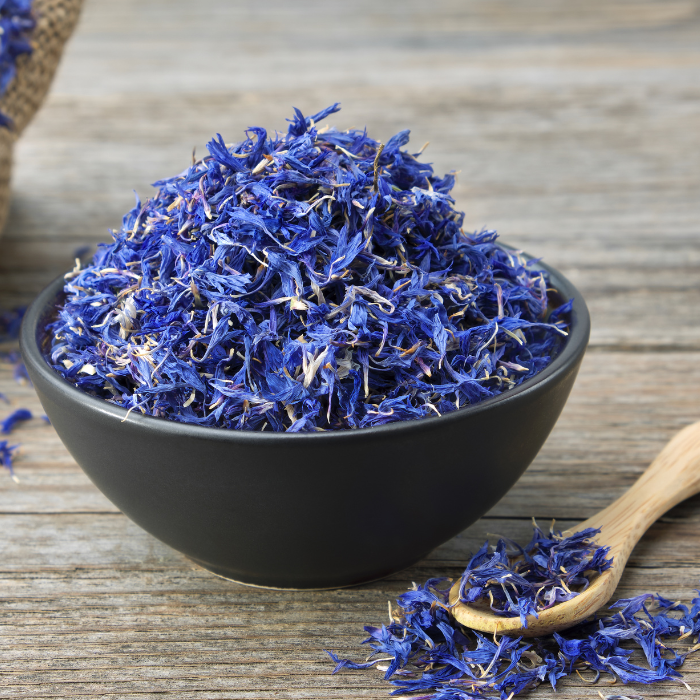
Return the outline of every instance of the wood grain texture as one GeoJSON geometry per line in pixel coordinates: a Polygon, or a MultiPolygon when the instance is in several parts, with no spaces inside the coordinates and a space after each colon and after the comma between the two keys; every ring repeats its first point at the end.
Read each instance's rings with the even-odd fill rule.
{"type": "MultiPolygon", "coordinates": [[[[293,104],[308,113],[339,99],[344,110],[332,120],[341,127],[365,125],[382,140],[407,127],[417,148],[429,139],[427,154],[439,171],[461,170],[455,196],[470,228],[498,228],[504,240],[545,258],[573,280],[589,303],[593,320],[592,342],[570,401],[540,455],[515,487],[487,516],[405,572],[361,588],[324,592],[272,592],[238,586],[210,575],[144,533],[116,510],[83,475],[49,426],[38,418],[18,428],[10,439],[23,445],[15,466],[19,484],[0,475],[0,698],[98,698],[104,699],[385,698],[391,689],[376,671],[331,675],[324,647],[359,658],[363,625],[385,622],[388,602],[417,580],[461,573],[468,555],[490,533],[526,539],[532,517],[573,525],[606,506],[630,486],[674,433],[700,416],[700,0],[535,0],[524,5],[514,0],[309,0],[230,3],[223,0],[88,0],[45,106],[17,145],[10,219],[0,245],[0,308],[27,302],[44,284],[70,267],[76,250],[103,241],[133,201],[132,189],[147,197],[150,182],[181,170],[216,131],[234,141],[250,123],[282,129],[293,104]]],[[[678,505],[651,527],[634,550],[617,592],[622,597],[653,589],[672,599],[689,599],[700,582],[700,496],[678,505]]],[[[695,698],[700,691],[700,660],[690,657],[683,672],[693,691],[673,682],[649,687],[591,686],[567,678],[557,696],[580,699],[616,691],[652,698],[695,698]]],[[[19,405],[43,413],[30,387],[15,384],[8,369],[0,366],[0,391],[10,398],[0,417],[19,405]]],[[[552,690],[542,687],[527,697],[550,697],[552,690]]]]}

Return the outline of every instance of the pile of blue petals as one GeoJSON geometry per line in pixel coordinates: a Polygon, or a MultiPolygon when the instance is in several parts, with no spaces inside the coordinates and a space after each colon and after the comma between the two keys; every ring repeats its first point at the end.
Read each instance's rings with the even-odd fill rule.
{"type": "MultiPolygon", "coordinates": [[[[32,12],[32,0],[0,0],[0,64],[0,98],[5,94],[16,73],[16,61],[20,55],[32,53],[33,48],[30,42],[31,35],[36,26],[36,22],[32,12]]],[[[11,129],[12,119],[0,111],[0,126],[11,129]]]]}
{"type": "Polygon", "coordinates": [[[471,559],[460,581],[459,596],[461,602],[470,604],[485,601],[494,613],[508,617],[520,616],[522,626],[527,628],[527,615],[534,615],[559,603],[574,598],[589,586],[591,576],[609,569],[613,558],[608,559],[609,547],[599,547],[593,539],[601,531],[591,528],[585,529],[568,536],[552,528],[546,535],[535,523],[532,539],[524,548],[515,542],[501,538],[493,550],[487,542],[471,559]]]}
{"type": "Polygon", "coordinates": [[[605,673],[615,682],[648,684],[666,680],[682,681],[678,669],[689,654],[700,649],[700,597],[693,599],[692,608],[651,593],[617,601],[603,614],[592,618],[562,633],[534,639],[488,636],[462,626],[450,614],[449,592],[452,584],[450,579],[431,579],[421,586],[416,585],[397,599],[398,607],[391,611],[391,624],[364,627],[369,636],[363,643],[372,649],[365,662],[353,662],[326,651],[336,664],[334,674],[342,669],[365,669],[376,666],[397,689],[391,693],[416,700],[468,700],[488,698],[507,700],[547,681],[555,689],[561,679],[576,673],[584,682],[594,683],[605,673]],[[683,649],[670,649],[667,640],[675,637],[683,649]]]}
{"type": "Polygon", "coordinates": [[[66,276],[65,299],[52,326],[50,364],[71,383],[118,406],[181,422],[235,429],[295,432],[360,428],[450,412],[503,392],[544,369],[565,341],[569,303],[552,303],[547,275],[518,253],[495,244],[496,232],[463,233],[463,214],[453,208],[454,174],[436,178],[431,167],[403,149],[409,139],[404,130],[382,145],[362,130],[341,131],[316,124],[339,108],[336,104],[308,118],[296,111],[286,134],[270,136],[264,129],[251,126],[244,141],[229,146],[219,135],[207,145],[210,154],[173,178],[155,183],[159,193],[127,214],[111,245],[102,245],[87,268],[79,264],[66,276]]]}

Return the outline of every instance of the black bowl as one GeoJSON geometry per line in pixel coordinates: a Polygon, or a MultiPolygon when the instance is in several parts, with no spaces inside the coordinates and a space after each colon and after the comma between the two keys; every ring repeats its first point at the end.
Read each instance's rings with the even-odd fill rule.
{"type": "Polygon", "coordinates": [[[588,342],[590,320],[583,297],[560,273],[542,264],[562,298],[574,298],[570,334],[559,355],[541,373],[505,393],[446,415],[364,429],[302,434],[247,432],[189,425],[137,414],[85,394],[52,370],[42,353],[46,328],[62,296],[63,278],[57,279],[42,292],[27,311],[20,333],[23,357],[42,404],[57,433],[82,469],[108,498],[142,528],[212,572],[243,583],[280,588],[325,588],[346,586],[377,579],[407,567],[481,517],[511,488],[538,452],[553,427],[569,395],[588,342]]]}

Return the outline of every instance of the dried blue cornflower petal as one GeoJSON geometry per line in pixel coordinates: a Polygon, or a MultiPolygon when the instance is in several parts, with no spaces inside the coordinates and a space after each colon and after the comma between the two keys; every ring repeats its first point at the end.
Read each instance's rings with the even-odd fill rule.
{"type": "MultiPolygon", "coordinates": [[[[700,597],[693,599],[691,607],[650,594],[619,600],[606,612],[581,623],[563,633],[532,639],[486,636],[462,626],[449,613],[450,579],[432,579],[398,597],[398,608],[391,609],[391,623],[387,626],[364,628],[371,635],[363,642],[373,650],[365,662],[357,663],[327,652],[336,665],[333,673],[343,669],[366,669],[375,664],[397,689],[390,695],[402,695],[409,691],[416,700],[468,700],[482,698],[508,699],[547,682],[555,689],[560,680],[575,673],[592,671],[594,683],[604,673],[625,683],[649,684],[665,680],[683,681],[678,671],[688,654],[700,649],[700,597]],[[694,646],[675,651],[668,645],[670,636],[680,640],[693,638],[694,646]],[[647,665],[634,664],[630,659],[636,650],[643,653],[647,665]]],[[[615,694],[603,696],[607,700],[634,700],[640,696],[615,694]]],[[[487,543],[471,561],[484,559],[490,550],[487,543]]],[[[533,540],[547,539],[537,527],[533,540]]],[[[512,546],[526,554],[532,543],[526,547],[512,546]]]]}
{"type": "MultiPolygon", "coordinates": [[[[17,341],[21,324],[25,309],[21,308],[13,310],[6,310],[0,309],[0,363],[10,365],[16,379],[20,379],[22,375],[26,376],[26,369],[20,357],[17,347],[17,341]]],[[[31,413],[25,409],[18,409],[0,423],[0,433],[9,433],[18,422],[31,419],[31,413]]],[[[4,440],[0,440],[0,465],[8,469],[11,476],[15,479],[12,461],[13,453],[18,449],[19,445],[10,445],[4,440]]],[[[8,404],[9,400],[1,393],[0,398],[8,404]]]]}
{"type": "Polygon", "coordinates": [[[0,440],[0,466],[2,466],[9,470],[10,475],[14,477],[13,462],[12,464],[13,453],[18,449],[19,445],[9,445],[7,441],[3,440],[0,440]]]}
{"type": "Polygon", "coordinates": [[[0,423],[0,433],[9,434],[18,423],[30,420],[33,418],[32,413],[26,409],[17,409],[3,420],[0,423]]]}
{"type": "Polygon", "coordinates": [[[608,557],[609,547],[595,545],[595,537],[601,530],[588,528],[566,536],[561,531],[555,531],[553,522],[549,531],[546,535],[535,523],[532,539],[525,547],[506,539],[500,539],[494,549],[487,543],[473,556],[460,580],[459,601],[470,604],[485,601],[494,613],[508,617],[519,616],[523,627],[527,627],[527,615],[534,615],[559,603],[573,598],[588,587],[591,577],[609,569],[613,559],[608,557]]]}
{"type": "MultiPolygon", "coordinates": [[[[0,4],[0,98],[5,94],[16,74],[16,63],[19,56],[32,53],[33,49],[30,39],[37,24],[32,9],[32,0],[3,0],[0,4]]],[[[13,122],[9,116],[0,111],[0,127],[7,128],[12,128],[13,122]]]]}
{"type": "Polygon", "coordinates": [[[127,409],[180,422],[231,429],[306,432],[370,427],[446,413],[502,393],[545,368],[564,343],[571,304],[550,293],[547,275],[519,253],[497,245],[495,231],[464,232],[451,195],[455,175],[435,176],[431,166],[404,150],[409,134],[404,130],[382,145],[363,131],[318,127],[318,121],[339,110],[337,103],[308,118],[296,109],[286,134],[270,135],[261,127],[249,127],[244,141],[230,145],[219,135],[208,144],[209,154],[175,177],[156,182],[157,195],[127,212],[112,244],[100,246],[90,265],[80,263],[66,276],[65,299],[51,328],[50,364],[68,381],[90,394],[127,409]]]}
{"type": "Polygon", "coordinates": [[[0,344],[16,341],[19,336],[19,332],[25,311],[24,307],[12,310],[6,310],[0,309],[0,344]]]}
{"type": "Polygon", "coordinates": [[[18,349],[18,340],[21,323],[25,312],[24,307],[12,310],[4,310],[0,309],[0,362],[11,365],[14,375],[16,381],[20,382],[29,381],[27,372],[18,349]]]}

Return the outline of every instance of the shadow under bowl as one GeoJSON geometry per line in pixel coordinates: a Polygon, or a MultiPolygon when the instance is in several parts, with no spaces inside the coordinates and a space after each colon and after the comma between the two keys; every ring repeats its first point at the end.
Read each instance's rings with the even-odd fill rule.
{"type": "Polygon", "coordinates": [[[540,264],[563,299],[574,298],[569,336],[559,354],[544,371],[503,394],[445,415],[364,429],[295,434],[239,431],[183,424],[131,412],[125,421],[126,410],[82,392],[51,369],[44,356],[45,329],[61,300],[64,280],[59,277],[39,295],[25,314],[20,341],[26,367],[48,417],[68,450],[96,486],[123,512],[146,531],[214,573],[250,585],[296,589],[345,587],[384,577],[409,566],[477,520],[508,492],[537,454],[557,420],[571,390],[588,341],[590,321],[585,302],[573,285],[554,269],[540,264]]]}

